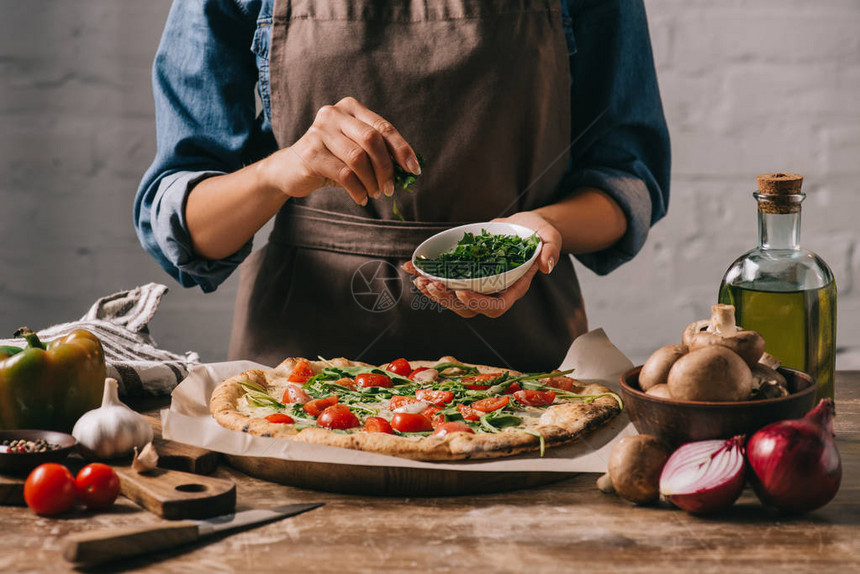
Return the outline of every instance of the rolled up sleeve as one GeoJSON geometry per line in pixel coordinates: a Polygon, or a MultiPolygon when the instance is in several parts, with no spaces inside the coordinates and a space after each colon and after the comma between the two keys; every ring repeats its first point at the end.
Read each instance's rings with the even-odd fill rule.
{"type": "Polygon", "coordinates": [[[234,254],[222,260],[208,260],[195,254],[185,218],[185,204],[190,190],[205,178],[235,171],[246,163],[260,125],[256,112],[254,90],[257,79],[256,59],[250,50],[255,28],[255,17],[231,0],[175,1],[171,9],[153,66],[153,80],[158,148],[155,159],[143,178],[135,198],[133,217],[136,231],[141,244],[169,274],[185,287],[200,286],[205,293],[215,290],[253,249],[250,241],[234,254]]]}
{"type": "Polygon", "coordinates": [[[645,243],[650,227],[665,215],[668,209],[670,169],[670,143],[659,91],[643,0],[571,0],[569,6],[576,49],[570,60],[572,101],[572,144],[569,169],[561,188],[568,191],[583,187],[593,187],[604,191],[618,203],[627,218],[627,232],[615,245],[602,251],[576,255],[577,259],[598,274],[606,274],[633,258],[645,243]]]}

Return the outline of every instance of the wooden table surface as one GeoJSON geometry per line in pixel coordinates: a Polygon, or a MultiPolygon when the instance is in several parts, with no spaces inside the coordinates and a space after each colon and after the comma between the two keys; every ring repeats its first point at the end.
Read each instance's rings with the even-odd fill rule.
{"type": "MultiPolygon", "coordinates": [[[[222,465],[214,474],[237,482],[239,505],[266,507],[295,502],[324,502],[326,506],[305,514],[178,550],[112,564],[94,571],[137,571],[185,574],[223,572],[511,572],[695,572],[701,574],[712,572],[860,572],[860,371],[838,373],[836,430],[844,467],[841,491],[828,506],[802,517],[784,517],[764,509],[749,489],[724,516],[708,518],[692,516],[668,506],[636,507],[613,496],[602,495],[594,486],[596,475],[585,474],[548,486],[492,495],[434,498],[378,498],[313,492],[256,480],[222,465]]],[[[110,512],[91,514],[79,509],[64,518],[42,518],[23,507],[0,507],[0,520],[4,533],[0,562],[0,572],[73,571],[59,554],[64,535],[100,528],[153,524],[161,521],[122,497],[110,512]]]]}

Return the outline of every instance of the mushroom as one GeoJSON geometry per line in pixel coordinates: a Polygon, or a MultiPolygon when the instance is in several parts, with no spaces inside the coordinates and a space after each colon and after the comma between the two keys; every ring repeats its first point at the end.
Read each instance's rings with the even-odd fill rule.
{"type": "Polygon", "coordinates": [[[662,469],[669,457],[670,451],[657,437],[650,435],[637,435],[622,438],[614,447],[610,455],[608,473],[597,481],[598,488],[603,492],[615,491],[619,496],[637,504],[646,504],[656,501],[659,496],[659,479],[662,469]]]}
{"type": "Polygon", "coordinates": [[[712,315],[706,330],[700,331],[701,321],[691,324],[685,331],[684,336],[685,342],[691,351],[703,347],[715,345],[726,347],[741,357],[751,369],[764,354],[765,343],[763,337],[754,331],[744,330],[738,327],[735,322],[734,306],[721,304],[712,306],[712,315]]]}
{"type": "Polygon", "coordinates": [[[670,392],[667,384],[660,384],[653,386],[646,391],[646,395],[654,396],[660,398],[671,399],[673,398],[670,392]]]}
{"type": "Polygon", "coordinates": [[[652,387],[666,383],[669,371],[673,364],[681,357],[687,353],[689,349],[686,345],[679,345],[675,344],[662,347],[653,353],[644,364],[639,374],[638,379],[639,385],[642,390],[647,392],[652,387]]]}
{"type": "Polygon", "coordinates": [[[764,352],[762,356],[758,362],[774,370],[778,369],[781,364],[781,361],[769,353],[764,352]]]}
{"type": "Polygon", "coordinates": [[[788,389],[787,382],[784,376],[772,368],[762,363],[759,363],[752,368],[753,384],[750,397],[751,400],[776,398],[787,396],[790,394],[788,389]]]}
{"type": "Polygon", "coordinates": [[[676,361],[669,373],[667,385],[672,398],[679,400],[704,401],[733,401],[748,400],[753,385],[751,369],[738,355],[724,346],[712,345],[694,349],[676,361]]]}

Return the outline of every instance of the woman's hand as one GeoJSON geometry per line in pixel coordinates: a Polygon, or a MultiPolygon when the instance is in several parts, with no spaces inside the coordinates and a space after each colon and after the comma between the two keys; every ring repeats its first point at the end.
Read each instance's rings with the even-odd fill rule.
{"type": "Polygon", "coordinates": [[[495,295],[484,295],[466,290],[449,290],[441,283],[420,276],[410,260],[401,266],[406,272],[417,276],[412,282],[425,296],[465,318],[470,318],[480,314],[493,318],[501,316],[519,299],[525,295],[536,273],[540,271],[546,274],[550,273],[559,260],[562,238],[558,230],[543,217],[534,212],[521,212],[507,218],[501,218],[493,221],[515,223],[535,230],[541,238],[543,245],[538,259],[525,275],[514,283],[507,289],[495,295]]]}
{"type": "Polygon", "coordinates": [[[376,199],[383,193],[390,197],[394,191],[392,158],[411,173],[420,174],[420,168],[414,151],[393,125],[351,97],[346,97],[336,104],[322,107],[308,131],[292,146],[279,151],[266,160],[267,180],[285,194],[294,197],[304,197],[322,186],[343,186],[357,205],[367,205],[368,197],[376,199]]]}

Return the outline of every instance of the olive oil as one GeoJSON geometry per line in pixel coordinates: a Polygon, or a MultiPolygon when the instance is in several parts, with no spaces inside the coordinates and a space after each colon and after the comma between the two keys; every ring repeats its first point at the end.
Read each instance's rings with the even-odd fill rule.
{"type": "Polygon", "coordinates": [[[734,261],[724,275],[719,292],[719,302],[734,305],[737,324],[745,329],[757,331],[766,341],[766,351],[778,359],[783,366],[809,373],[817,383],[819,398],[833,398],[836,342],[836,284],[831,270],[821,258],[799,246],[801,203],[806,196],[801,192],[802,175],[781,173],[758,175],[758,192],[753,194],[758,203],[759,245],[734,261]]]}
{"type": "Polygon", "coordinates": [[[808,373],[817,381],[819,397],[833,397],[834,387],[836,318],[835,313],[836,287],[834,281],[821,288],[801,290],[761,290],[750,284],[724,285],[719,295],[719,302],[736,306],[736,321],[742,328],[757,331],[766,340],[766,351],[780,360],[783,366],[808,373]]]}

